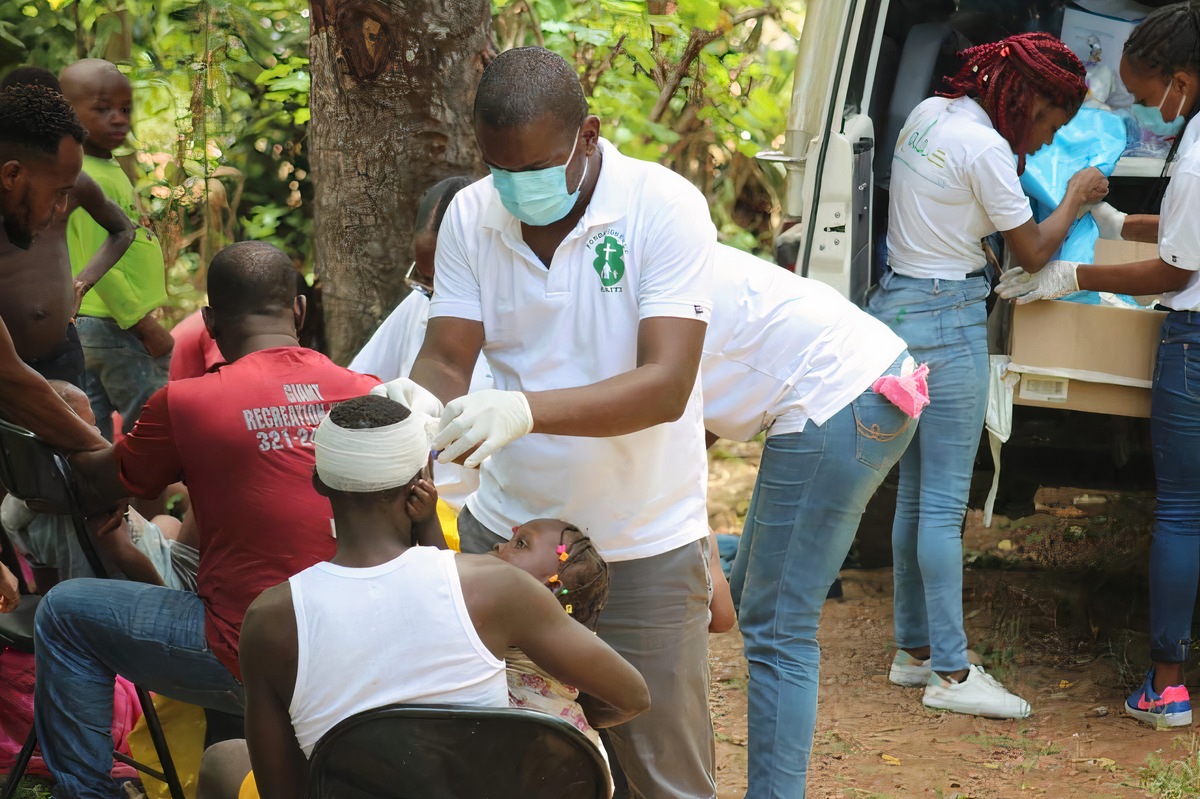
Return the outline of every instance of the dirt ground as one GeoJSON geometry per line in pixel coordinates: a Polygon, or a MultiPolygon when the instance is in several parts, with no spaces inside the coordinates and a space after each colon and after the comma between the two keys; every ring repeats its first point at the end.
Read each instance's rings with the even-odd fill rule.
{"type": "MultiPolygon", "coordinates": [[[[998,517],[990,530],[983,527],[981,512],[970,513],[963,544],[970,567],[964,577],[964,610],[970,644],[984,655],[990,672],[1033,704],[1034,714],[1024,721],[997,721],[924,710],[920,690],[893,686],[886,678],[891,656],[892,592],[891,568],[844,570],[844,597],[825,604],[819,636],[822,650],[820,707],[808,784],[808,799],[882,799],[886,797],[933,797],[941,799],[1200,797],[1200,742],[1189,728],[1157,732],[1125,716],[1120,708],[1131,686],[1140,681],[1147,659],[1143,591],[1132,564],[1144,564],[1150,517],[1148,496],[1093,495],[1082,489],[1041,489],[1034,516],[1014,521],[998,517]]],[[[712,706],[717,737],[719,798],[741,799],[746,789],[746,667],[737,630],[711,638],[712,706]]],[[[710,519],[719,532],[739,533],[757,466],[757,446],[715,447],[710,474],[710,519]]]]}

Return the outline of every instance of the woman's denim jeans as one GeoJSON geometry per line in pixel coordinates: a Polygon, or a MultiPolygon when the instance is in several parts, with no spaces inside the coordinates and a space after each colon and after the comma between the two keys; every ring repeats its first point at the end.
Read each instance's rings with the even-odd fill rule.
{"type": "MultiPolygon", "coordinates": [[[[749,784],[746,796],[756,799],[803,798],[816,716],[820,655],[816,635],[822,604],[848,552],[867,502],[904,451],[918,426],[887,400],[869,389],[820,427],[810,421],[801,432],[768,436],[732,575],[732,586],[750,670],[749,701],[749,784]]],[[[886,373],[898,374],[906,352],[886,373]]]]}
{"type": "Polygon", "coordinates": [[[915,360],[929,364],[930,405],[922,415],[917,435],[900,462],[900,478],[893,532],[895,644],[904,650],[931,646],[933,671],[951,672],[968,668],[962,613],[962,554],[961,531],[987,403],[988,366],[985,300],[991,287],[984,276],[962,280],[915,279],[888,272],[869,298],[867,310],[905,340],[915,360]]]}
{"type": "Polygon", "coordinates": [[[1151,656],[1154,661],[1172,663],[1186,662],[1191,641],[1191,626],[1200,569],[1200,312],[1171,312],[1163,324],[1153,383],[1151,429],[1157,488],[1157,506],[1150,561],[1151,656]]]}

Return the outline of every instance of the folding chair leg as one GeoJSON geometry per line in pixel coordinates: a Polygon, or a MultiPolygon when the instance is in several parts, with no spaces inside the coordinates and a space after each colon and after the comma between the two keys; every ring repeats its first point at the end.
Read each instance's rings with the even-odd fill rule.
{"type": "Polygon", "coordinates": [[[19,754],[7,776],[3,791],[0,794],[0,799],[11,799],[15,796],[37,743],[36,729],[32,727],[30,732],[19,754]]]}
{"type": "Polygon", "coordinates": [[[162,773],[167,777],[166,782],[172,799],[186,799],[183,791],[156,711],[153,705],[149,692],[137,685],[136,690],[146,721],[148,730],[158,756],[162,773]]]}

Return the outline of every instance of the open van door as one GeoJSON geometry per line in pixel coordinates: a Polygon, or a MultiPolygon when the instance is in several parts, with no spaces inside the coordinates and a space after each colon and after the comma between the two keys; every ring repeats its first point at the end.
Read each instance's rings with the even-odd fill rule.
{"type": "Polygon", "coordinates": [[[801,275],[822,281],[860,305],[871,283],[872,167],[876,144],[875,125],[866,110],[871,108],[870,86],[875,73],[889,0],[809,0],[798,50],[795,80],[783,150],[760,153],[760,159],[784,163],[787,171],[787,186],[784,204],[784,230],[776,240],[776,259],[781,265],[801,275]]]}

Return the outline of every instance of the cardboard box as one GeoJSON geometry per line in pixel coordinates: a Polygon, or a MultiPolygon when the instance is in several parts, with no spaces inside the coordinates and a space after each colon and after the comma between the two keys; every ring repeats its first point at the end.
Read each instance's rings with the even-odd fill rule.
{"type": "MultiPolygon", "coordinates": [[[[1021,374],[1021,381],[1014,391],[1014,404],[1066,409],[1125,416],[1148,417],[1150,413],[1150,386],[1164,312],[1055,301],[1014,306],[1009,351],[1012,362],[1010,369],[1021,374]]],[[[1156,245],[1101,241],[1096,248],[1096,263],[1122,263],[1156,258],[1156,245]]]]}

